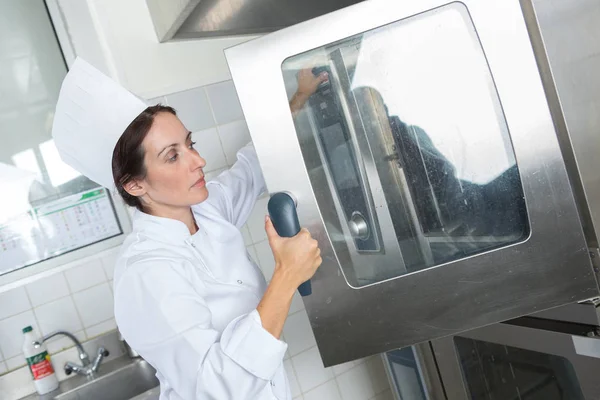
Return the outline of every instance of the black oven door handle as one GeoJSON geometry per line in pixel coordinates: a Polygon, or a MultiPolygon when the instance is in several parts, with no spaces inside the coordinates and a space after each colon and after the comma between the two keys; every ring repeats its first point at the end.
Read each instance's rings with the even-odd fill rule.
{"type": "MultiPolygon", "coordinates": [[[[268,211],[274,227],[278,234],[282,237],[292,237],[298,234],[301,229],[296,209],[296,203],[290,194],[283,192],[273,194],[268,203],[268,211]]],[[[311,281],[309,280],[300,285],[298,289],[301,296],[309,296],[312,292],[311,281]]]]}

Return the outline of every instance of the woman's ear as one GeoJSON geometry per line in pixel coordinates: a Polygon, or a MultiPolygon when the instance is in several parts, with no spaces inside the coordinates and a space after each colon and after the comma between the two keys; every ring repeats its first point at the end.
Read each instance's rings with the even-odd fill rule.
{"type": "Polygon", "coordinates": [[[131,195],[137,197],[141,197],[146,194],[146,189],[145,189],[143,184],[137,180],[133,179],[123,185],[124,190],[131,195]]]}

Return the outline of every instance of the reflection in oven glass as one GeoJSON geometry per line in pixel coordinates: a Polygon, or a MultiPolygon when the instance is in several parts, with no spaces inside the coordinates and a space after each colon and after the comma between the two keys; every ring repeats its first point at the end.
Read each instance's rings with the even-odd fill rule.
{"type": "Polygon", "coordinates": [[[568,360],[563,357],[486,342],[459,337],[455,337],[454,341],[458,352],[464,379],[472,400],[584,400],[574,369],[568,360]]]}
{"type": "Polygon", "coordinates": [[[460,3],[454,3],[290,57],[283,62],[282,70],[296,131],[318,206],[340,265],[349,285],[362,286],[458,260],[525,240],[529,233],[528,216],[516,157],[500,100],[480,42],[466,7],[460,3]]]}

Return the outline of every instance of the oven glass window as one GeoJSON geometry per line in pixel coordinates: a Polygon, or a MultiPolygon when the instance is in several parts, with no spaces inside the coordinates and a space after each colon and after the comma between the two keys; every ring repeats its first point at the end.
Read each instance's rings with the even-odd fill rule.
{"type": "Polygon", "coordinates": [[[563,357],[486,342],[459,337],[455,337],[454,341],[458,352],[463,375],[471,399],[478,400],[584,400],[574,369],[568,360],[563,357]]]}
{"type": "Polygon", "coordinates": [[[389,366],[390,378],[392,389],[400,400],[431,400],[427,392],[423,379],[420,362],[419,358],[416,353],[414,347],[408,347],[391,351],[386,353],[387,362],[389,366]]]}
{"type": "Polygon", "coordinates": [[[351,286],[360,287],[443,264],[525,240],[529,233],[528,219],[519,172],[503,111],[486,58],[467,10],[462,3],[453,3],[289,58],[282,63],[282,72],[300,145],[320,211],[344,275],[351,286]]]}

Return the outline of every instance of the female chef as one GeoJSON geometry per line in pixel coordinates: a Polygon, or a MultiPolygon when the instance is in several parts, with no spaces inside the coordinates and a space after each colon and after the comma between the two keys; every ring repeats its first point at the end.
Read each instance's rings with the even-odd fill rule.
{"type": "MultiPolygon", "coordinates": [[[[134,96],[79,58],[63,82],[54,120],[53,137],[63,160],[91,179],[109,188],[115,187],[126,203],[135,208],[132,231],[125,240],[117,260],[114,279],[115,317],[120,331],[128,344],[156,369],[161,388],[160,400],[225,399],[290,399],[291,395],[282,362],[287,346],[280,338],[293,296],[298,286],[313,275],[322,261],[316,242],[305,229],[293,238],[280,238],[267,217],[265,227],[275,261],[275,270],[268,286],[258,267],[250,260],[240,231],[265,186],[254,149],[250,144],[239,151],[235,165],[211,182],[205,182],[203,168],[207,163],[195,150],[190,133],[177,117],[175,109],[159,105],[148,107],[134,96]]],[[[299,91],[290,104],[295,112],[325,78],[302,73],[299,80],[299,91]]]]}

